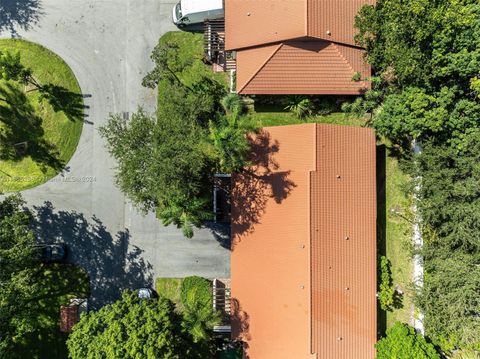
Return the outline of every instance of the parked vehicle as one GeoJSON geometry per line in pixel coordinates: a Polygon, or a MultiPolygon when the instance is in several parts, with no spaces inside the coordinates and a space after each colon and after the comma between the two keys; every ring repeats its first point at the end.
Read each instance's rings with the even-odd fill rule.
{"type": "Polygon", "coordinates": [[[36,251],[37,250],[39,258],[42,262],[50,263],[51,262],[60,262],[65,259],[67,254],[67,250],[65,244],[61,243],[57,243],[55,244],[39,244],[35,246],[36,251]]]}
{"type": "Polygon", "coordinates": [[[155,297],[155,294],[153,290],[149,288],[140,288],[138,291],[138,298],[143,299],[150,299],[155,297]]]}
{"type": "Polygon", "coordinates": [[[211,19],[216,19],[224,17],[224,11],[223,0],[182,0],[173,7],[173,22],[179,27],[184,27],[187,25],[198,24],[211,19]]]}

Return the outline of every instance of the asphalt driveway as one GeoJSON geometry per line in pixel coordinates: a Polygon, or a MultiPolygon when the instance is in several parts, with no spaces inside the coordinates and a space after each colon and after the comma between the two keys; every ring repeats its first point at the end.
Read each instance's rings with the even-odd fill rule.
{"type": "Polygon", "coordinates": [[[87,269],[91,275],[94,307],[117,298],[122,288],[136,288],[151,284],[155,277],[179,277],[194,274],[212,278],[229,276],[230,255],[227,239],[214,229],[206,228],[197,231],[193,239],[187,241],[176,228],[162,226],[152,214],[142,215],[133,208],[114,185],[113,172],[115,164],[106,151],[103,140],[96,129],[107,121],[109,113],[130,113],[141,106],[150,111],[155,110],[156,92],[141,87],[141,79],[152,66],[149,55],[162,33],[176,29],[171,22],[171,10],[175,1],[157,0],[0,0],[0,37],[20,37],[41,44],[60,55],[69,65],[77,77],[85,97],[86,113],[85,124],[78,148],[65,172],[44,185],[23,192],[25,199],[38,213],[38,234],[46,241],[65,241],[69,247],[71,260],[87,269]]]}

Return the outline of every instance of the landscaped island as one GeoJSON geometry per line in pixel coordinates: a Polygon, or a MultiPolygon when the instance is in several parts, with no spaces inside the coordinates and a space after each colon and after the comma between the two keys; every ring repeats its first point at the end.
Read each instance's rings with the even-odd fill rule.
{"type": "Polygon", "coordinates": [[[33,187],[45,182],[60,172],[75,152],[83,126],[83,97],[78,83],[72,71],[60,57],[42,46],[22,40],[2,39],[0,45],[0,192],[9,192],[18,191],[33,187]],[[22,68],[17,68],[19,62],[22,68]]]}

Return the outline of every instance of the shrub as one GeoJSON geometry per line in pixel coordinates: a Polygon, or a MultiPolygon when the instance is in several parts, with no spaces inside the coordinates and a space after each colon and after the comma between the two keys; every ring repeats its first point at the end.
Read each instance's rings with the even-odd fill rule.
{"type": "Polygon", "coordinates": [[[395,304],[395,291],[393,287],[393,284],[391,272],[391,264],[389,260],[383,255],[380,260],[380,278],[379,293],[378,297],[381,308],[386,311],[391,311],[395,304]]]}
{"type": "Polygon", "coordinates": [[[230,93],[228,94],[222,98],[221,103],[227,114],[240,114],[244,113],[245,109],[245,105],[242,99],[238,94],[234,93],[230,93]]]}
{"type": "Polygon", "coordinates": [[[413,327],[399,322],[396,322],[392,327],[387,330],[386,337],[382,338],[375,346],[377,350],[377,359],[441,359],[433,344],[429,343],[422,335],[416,333],[413,327]]]}
{"type": "Polygon", "coordinates": [[[302,119],[309,116],[313,113],[314,107],[313,103],[309,98],[302,96],[289,96],[287,100],[287,104],[284,109],[291,112],[299,118],[302,119]]]}
{"type": "Polygon", "coordinates": [[[184,320],[183,323],[184,329],[191,334],[195,342],[205,340],[209,338],[209,333],[213,328],[213,326],[219,323],[220,319],[219,313],[213,312],[213,301],[211,281],[197,276],[191,276],[193,277],[188,277],[183,280],[180,294],[182,303],[184,308],[183,315],[184,320]]]}
{"type": "Polygon", "coordinates": [[[212,302],[212,285],[210,280],[201,277],[195,276],[190,276],[192,277],[187,277],[183,280],[181,288],[181,300],[184,305],[190,304],[193,300],[200,301],[206,303],[209,301],[212,302]]]}

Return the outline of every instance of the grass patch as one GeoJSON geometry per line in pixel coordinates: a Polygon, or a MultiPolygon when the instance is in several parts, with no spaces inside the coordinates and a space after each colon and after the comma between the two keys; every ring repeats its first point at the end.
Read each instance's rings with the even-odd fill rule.
{"type": "Polygon", "coordinates": [[[22,40],[0,39],[0,49],[12,52],[20,52],[22,64],[32,69],[34,78],[42,85],[53,85],[50,91],[50,101],[42,97],[39,91],[34,89],[25,87],[13,82],[0,81],[0,94],[13,100],[11,105],[0,103],[0,128],[8,132],[8,147],[11,148],[11,144],[28,141],[28,148],[24,154],[0,160],[0,192],[13,192],[33,187],[45,182],[57,174],[70,159],[75,151],[81,134],[83,123],[83,100],[80,87],[73,73],[66,63],[58,56],[42,46],[22,40]],[[9,119],[11,123],[7,126],[9,119]]]}
{"type": "Polygon", "coordinates": [[[161,37],[158,44],[172,43],[178,45],[178,55],[180,64],[185,64],[183,71],[177,73],[177,75],[184,84],[189,86],[204,77],[212,78],[222,83],[227,87],[227,74],[222,72],[218,73],[214,73],[211,69],[211,66],[206,64],[203,60],[204,59],[203,38],[203,34],[199,33],[184,32],[178,31],[171,32],[168,32],[161,37]]]}
{"type": "Polygon", "coordinates": [[[66,344],[67,334],[59,332],[59,318],[60,306],[68,304],[69,300],[76,297],[85,298],[89,296],[90,292],[88,274],[82,269],[73,265],[61,264],[51,264],[49,265],[44,265],[39,277],[39,281],[42,289],[38,294],[39,302],[38,300],[37,314],[35,318],[37,331],[23,341],[15,351],[21,358],[39,358],[64,359],[68,358],[66,344]]]}
{"type": "Polygon", "coordinates": [[[408,176],[402,172],[399,167],[398,160],[390,154],[387,149],[386,170],[386,256],[391,262],[392,276],[394,285],[399,285],[405,294],[403,296],[403,307],[387,313],[387,328],[390,328],[397,321],[408,323],[410,322],[410,314],[413,294],[411,290],[412,276],[412,257],[409,248],[412,238],[412,225],[405,218],[409,218],[411,204],[411,200],[405,192],[404,189],[410,180],[408,176]]]}
{"type": "Polygon", "coordinates": [[[158,294],[167,298],[175,304],[177,308],[181,307],[181,300],[180,295],[183,278],[157,278],[155,284],[155,289],[158,294]]]}
{"type": "Polygon", "coordinates": [[[252,113],[254,120],[258,121],[260,127],[280,126],[285,125],[309,123],[319,123],[345,125],[360,126],[365,122],[362,120],[357,118],[345,116],[343,113],[338,112],[334,112],[327,115],[322,115],[310,116],[304,119],[300,119],[292,113],[284,109],[280,106],[272,105],[259,105],[255,104],[255,109],[252,113]]]}

